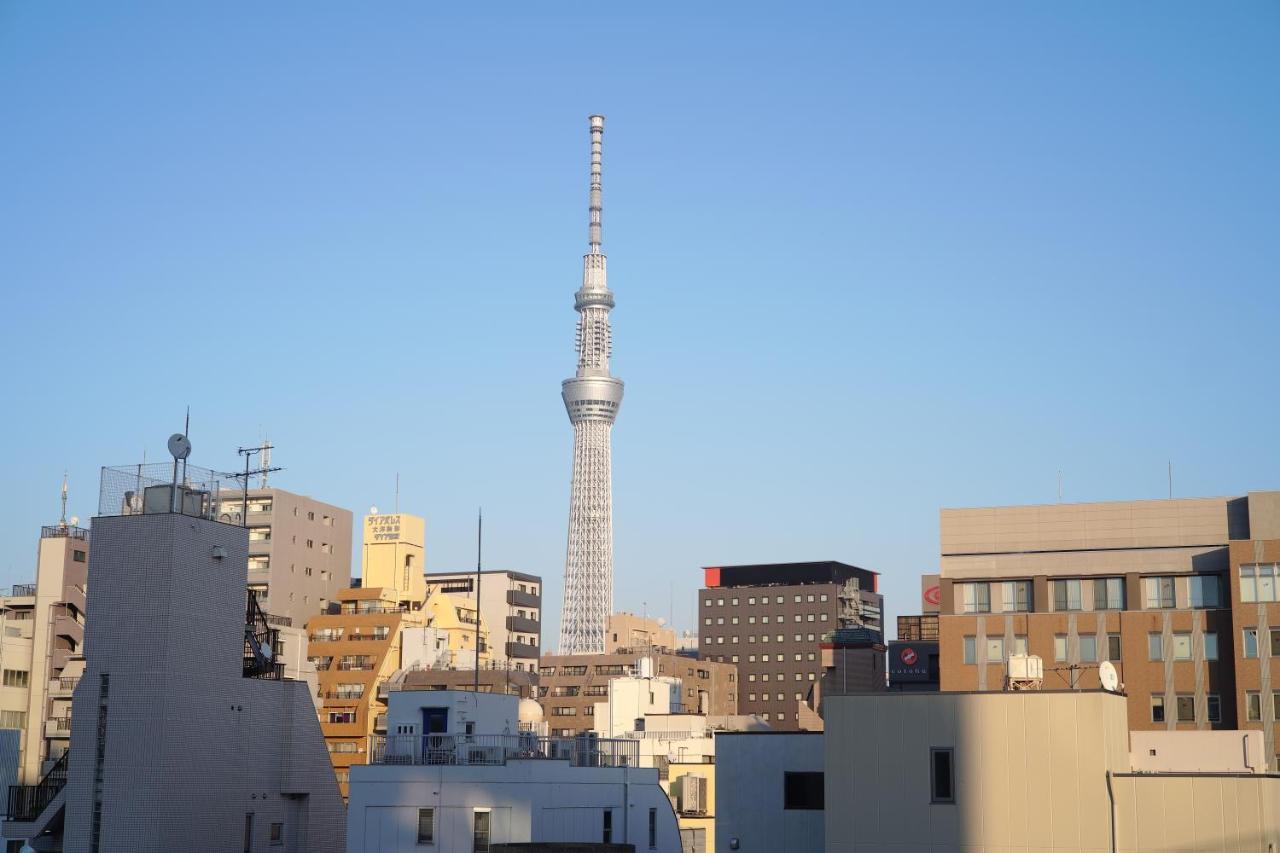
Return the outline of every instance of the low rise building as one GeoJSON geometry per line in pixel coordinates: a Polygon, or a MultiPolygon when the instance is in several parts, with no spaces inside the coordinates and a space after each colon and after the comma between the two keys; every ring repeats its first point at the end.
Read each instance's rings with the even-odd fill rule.
{"type": "Polygon", "coordinates": [[[608,619],[606,630],[606,651],[612,653],[620,650],[637,649],[649,649],[669,651],[677,651],[677,640],[675,632],[667,625],[665,619],[642,616],[626,612],[614,612],[608,619]]]}
{"type": "Polygon", "coordinates": [[[513,696],[468,692],[403,690],[390,693],[389,735],[372,739],[372,763],[352,768],[348,822],[348,853],[415,853],[428,844],[441,853],[471,853],[505,845],[576,845],[617,845],[600,849],[639,850],[680,853],[680,837],[675,816],[654,769],[638,767],[635,740],[580,737],[560,738],[539,735],[540,711],[536,704],[513,696]]]}
{"type": "MultiPolygon", "coordinates": [[[[479,581],[480,613],[489,631],[489,657],[496,665],[522,671],[535,671],[542,646],[542,579],[535,575],[512,571],[493,570],[481,572],[479,581]]],[[[477,598],[477,580],[475,572],[428,573],[425,578],[428,593],[438,591],[473,601],[477,598]]]]}
{"type": "Polygon", "coordinates": [[[736,667],[732,664],[693,659],[685,656],[641,649],[604,655],[543,655],[539,670],[539,698],[553,735],[567,736],[593,730],[595,705],[608,697],[609,683],[614,678],[641,674],[642,660],[649,668],[644,672],[657,676],[670,676],[680,679],[679,711],[718,716],[738,715],[738,688],[736,667]]]}
{"type": "Polygon", "coordinates": [[[825,708],[825,850],[829,853],[972,849],[1001,851],[1050,849],[1067,853],[1225,850],[1264,853],[1280,848],[1280,775],[1263,772],[1262,744],[1250,745],[1248,733],[1184,732],[1129,732],[1126,696],[1102,691],[1030,691],[1004,692],[883,693],[829,697],[825,708]]]}
{"type": "Polygon", "coordinates": [[[715,853],[820,853],[824,848],[824,735],[820,732],[719,732],[716,737],[716,768],[717,774],[715,853]]]}

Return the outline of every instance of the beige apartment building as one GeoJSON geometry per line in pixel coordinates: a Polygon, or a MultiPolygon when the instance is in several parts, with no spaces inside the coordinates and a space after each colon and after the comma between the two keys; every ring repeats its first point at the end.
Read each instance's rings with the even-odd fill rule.
{"type": "Polygon", "coordinates": [[[1127,696],[1130,729],[1139,730],[1262,729],[1269,761],[1277,767],[1276,726],[1280,718],[1280,683],[1272,673],[1272,658],[1280,658],[1280,492],[1253,492],[1247,496],[941,510],[940,645],[942,691],[1002,690],[1009,655],[1030,653],[1044,660],[1044,689],[1098,688],[1101,661],[1115,665],[1127,696]]]}
{"type": "Polygon", "coordinates": [[[674,630],[667,626],[664,619],[647,617],[626,612],[615,612],[609,616],[606,628],[606,649],[612,653],[635,649],[658,649],[672,651],[676,650],[677,639],[674,630]]]}
{"type": "MultiPolygon", "coordinates": [[[[535,672],[541,651],[542,635],[542,579],[538,576],[507,570],[481,571],[478,585],[479,609],[489,633],[489,654],[493,667],[535,672]]],[[[475,572],[428,573],[424,578],[428,594],[437,591],[475,601],[477,597],[477,576],[475,572]]]]}
{"type": "Polygon", "coordinates": [[[0,728],[20,729],[22,738],[17,779],[30,785],[42,777],[45,766],[65,753],[70,739],[71,695],[83,667],[84,624],[87,605],[88,530],[64,522],[42,528],[38,547],[35,583],[15,586],[0,601],[0,713],[0,728]]]}

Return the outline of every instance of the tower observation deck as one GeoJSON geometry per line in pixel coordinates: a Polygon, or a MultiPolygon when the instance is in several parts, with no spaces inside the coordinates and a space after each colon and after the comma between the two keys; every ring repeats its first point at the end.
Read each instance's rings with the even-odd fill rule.
{"type": "Polygon", "coordinates": [[[623,397],[623,382],[608,373],[612,345],[609,314],[615,304],[612,292],[608,289],[606,256],[601,252],[601,183],[603,115],[589,118],[591,140],[589,210],[589,252],[584,256],[582,285],[575,295],[574,306],[579,315],[576,340],[578,358],[575,376],[562,382],[562,396],[574,433],[572,480],[559,652],[563,654],[603,653],[606,623],[612,609],[613,575],[611,469],[611,431],[623,397]]]}

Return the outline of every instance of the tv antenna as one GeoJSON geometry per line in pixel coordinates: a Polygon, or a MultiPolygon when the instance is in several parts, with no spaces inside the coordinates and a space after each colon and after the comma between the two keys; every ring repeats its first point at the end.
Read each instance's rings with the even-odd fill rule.
{"type": "Polygon", "coordinates": [[[242,488],[242,527],[247,527],[247,506],[250,481],[253,476],[260,476],[265,487],[267,474],[284,469],[269,466],[270,452],[273,447],[268,441],[257,447],[244,447],[238,448],[238,454],[244,457],[245,465],[243,473],[229,473],[228,476],[241,480],[242,488]],[[262,456],[259,468],[251,468],[251,462],[255,456],[262,456]]]}

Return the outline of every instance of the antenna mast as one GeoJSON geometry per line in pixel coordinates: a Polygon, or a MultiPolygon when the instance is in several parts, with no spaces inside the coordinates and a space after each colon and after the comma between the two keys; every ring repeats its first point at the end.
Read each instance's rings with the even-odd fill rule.
{"type": "Polygon", "coordinates": [[[481,584],[482,526],[483,521],[482,514],[482,508],[478,508],[477,529],[477,557],[475,595],[476,605],[475,638],[474,682],[473,689],[475,693],[479,693],[480,653],[480,614],[481,610],[480,601],[481,584]]]}
{"type": "Polygon", "coordinates": [[[231,473],[227,475],[242,481],[242,527],[247,527],[247,503],[251,477],[257,475],[262,477],[265,484],[266,474],[284,469],[277,467],[269,467],[265,464],[269,459],[271,444],[264,443],[263,445],[248,448],[244,447],[238,448],[238,454],[244,457],[245,465],[243,473],[231,473]],[[269,454],[263,460],[259,468],[251,469],[251,459],[256,455],[265,454],[269,454]]]}
{"type": "Polygon", "coordinates": [[[59,529],[67,529],[67,524],[66,511],[68,496],[68,480],[67,473],[64,469],[64,477],[61,489],[61,514],[59,524],[59,529]]]}

